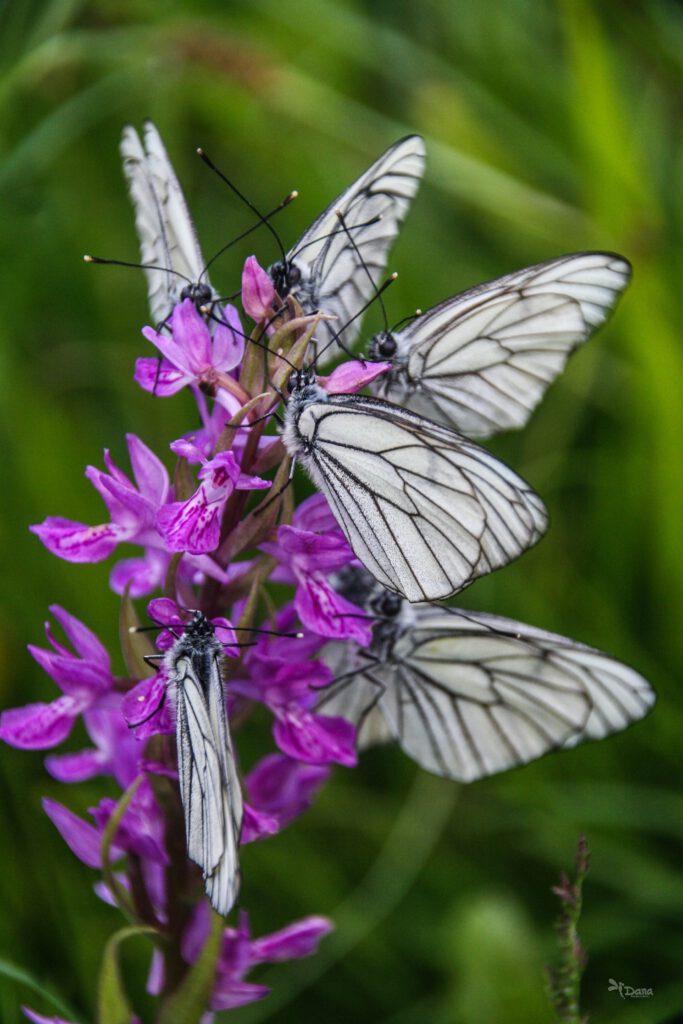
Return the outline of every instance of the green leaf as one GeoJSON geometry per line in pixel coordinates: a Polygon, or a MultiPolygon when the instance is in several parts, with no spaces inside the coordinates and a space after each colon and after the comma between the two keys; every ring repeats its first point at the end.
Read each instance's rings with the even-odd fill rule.
{"type": "Polygon", "coordinates": [[[132,920],[135,915],[135,911],[129,895],[118,882],[112,867],[110,858],[111,848],[118,827],[124,814],[144,779],[144,775],[139,775],[131,784],[122,796],[108,821],[102,837],[101,848],[103,878],[109,890],[115,898],[120,909],[132,920]]]}
{"type": "Polygon", "coordinates": [[[157,1019],[157,1024],[198,1024],[202,1016],[206,1012],[214,985],[217,961],[219,956],[224,925],[224,920],[220,915],[213,913],[211,932],[198,958],[179,986],[162,1008],[157,1019]]]}
{"type": "Polygon", "coordinates": [[[120,930],[109,939],[104,952],[98,985],[98,1001],[97,1024],[130,1024],[132,1010],[126,996],[121,977],[118,958],[119,946],[129,938],[141,935],[155,935],[155,930],[149,927],[131,926],[120,930]]]}
{"type": "Polygon", "coordinates": [[[62,999],[34,977],[29,971],[5,959],[0,959],[0,975],[10,979],[25,986],[42,997],[62,1016],[70,1021],[77,1021],[77,1015],[62,999]]]}

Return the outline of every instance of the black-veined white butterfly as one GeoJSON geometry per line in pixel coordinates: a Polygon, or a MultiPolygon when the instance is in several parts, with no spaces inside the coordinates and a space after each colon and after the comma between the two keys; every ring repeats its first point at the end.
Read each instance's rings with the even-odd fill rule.
{"type": "Polygon", "coordinates": [[[205,273],[205,263],[183,193],[157,129],[152,122],[147,121],[144,126],[144,145],[134,128],[129,125],[124,128],[121,143],[123,166],[135,212],[135,220],[140,242],[141,258],[147,279],[150,309],[154,323],[164,323],[177,303],[188,297],[198,306],[210,303],[218,298],[205,273]]]}
{"type": "Polygon", "coordinates": [[[202,870],[209,899],[218,913],[226,915],[234,904],[239,890],[240,876],[238,855],[243,809],[242,797],[228,727],[221,667],[224,648],[215,635],[215,627],[201,612],[197,612],[166,655],[164,661],[169,680],[174,684],[176,712],[176,730],[179,782],[184,815],[188,855],[202,870]]]}
{"type": "Polygon", "coordinates": [[[522,427],[575,348],[582,344],[607,318],[630,279],[630,265],[624,258],[609,252],[585,252],[563,256],[510,274],[456,295],[418,316],[409,326],[399,332],[381,332],[370,342],[370,359],[393,361],[392,369],[372,385],[375,393],[474,437],[486,437],[498,431],[522,427]]]}
{"type": "Polygon", "coordinates": [[[547,526],[547,515],[541,499],[518,475],[485,450],[455,432],[381,399],[355,394],[330,394],[317,383],[312,369],[290,374],[283,441],[294,461],[300,461],[328,502],[357,557],[381,584],[412,601],[436,600],[453,594],[479,577],[509,562],[538,540],[547,526]]]}
{"type": "MultiPolygon", "coordinates": [[[[385,268],[389,249],[394,241],[419,186],[425,164],[425,147],[422,137],[412,135],[400,140],[388,149],[373,165],[327,207],[306,231],[286,257],[268,267],[272,281],[281,299],[291,294],[306,313],[320,311],[337,319],[321,322],[316,334],[318,341],[325,346],[349,322],[341,337],[344,347],[352,346],[360,327],[360,317],[354,320],[374,294],[385,268]],[[342,213],[344,228],[336,212],[342,213]]],[[[331,344],[324,358],[330,358],[339,350],[331,344]]]]}
{"type": "Polygon", "coordinates": [[[650,685],[637,672],[597,650],[561,636],[494,615],[426,604],[408,605],[396,594],[380,590],[365,572],[346,570],[347,594],[377,617],[371,647],[366,651],[348,644],[331,644],[330,656],[334,671],[344,673],[321,695],[317,711],[345,718],[357,726],[360,747],[392,739],[425,770],[466,783],[526,763],[550,751],[608,735],[643,717],[656,700],[650,685]]]}

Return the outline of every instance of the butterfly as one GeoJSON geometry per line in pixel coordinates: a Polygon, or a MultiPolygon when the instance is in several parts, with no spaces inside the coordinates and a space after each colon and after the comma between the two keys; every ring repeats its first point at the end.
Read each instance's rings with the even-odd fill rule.
{"type": "MultiPolygon", "coordinates": [[[[268,270],[276,290],[282,300],[291,294],[306,313],[320,311],[337,319],[321,322],[316,332],[317,340],[323,345],[336,339],[341,331],[345,349],[353,344],[360,326],[360,313],[374,294],[386,264],[389,249],[396,237],[419,186],[425,168],[425,146],[421,136],[411,135],[396,142],[362,175],[323,211],[284,258],[271,265],[268,270]]],[[[328,359],[335,354],[338,346],[330,344],[328,359]]]]}
{"type": "Polygon", "coordinates": [[[168,677],[174,685],[176,712],[176,731],[179,783],[185,821],[187,854],[202,870],[209,899],[217,912],[225,916],[234,905],[240,885],[238,854],[243,810],[242,796],[228,727],[221,664],[224,653],[223,644],[216,638],[214,626],[201,612],[197,612],[165,656],[164,663],[168,677]]]}
{"type": "Polygon", "coordinates": [[[527,483],[494,456],[456,432],[382,399],[358,394],[329,394],[317,381],[312,368],[290,373],[282,440],[294,463],[299,461],[328,501],[356,556],[382,586],[412,601],[434,600],[451,595],[479,577],[511,561],[539,539],[548,524],[544,504],[527,483]]]}
{"type": "Polygon", "coordinates": [[[529,267],[461,293],[426,311],[400,332],[383,331],[373,338],[369,347],[369,359],[392,361],[392,368],[373,385],[375,393],[469,435],[483,438],[502,430],[523,427],[551,382],[561,373],[571,353],[605,321],[630,279],[631,267],[623,257],[607,252],[580,252],[529,267]]]}
{"type": "Polygon", "coordinates": [[[154,323],[165,323],[175,305],[189,296],[198,308],[217,300],[218,296],[205,273],[205,263],[183,193],[157,129],[151,121],[144,124],[144,145],[134,128],[129,125],[124,128],[120,147],[123,160],[123,167],[135,213],[136,226],[140,240],[141,258],[147,278],[150,309],[154,323]]]}
{"type": "Polygon", "coordinates": [[[368,651],[339,643],[330,646],[333,669],[344,673],[323,692],[315,710],[321,713],[344,717],[357,727],[359,747],[392,739],[425,770],[465,783],[526,763],[552,750],[569,747],[619,731],[647,714],[656,696],[643,676],[602,652],[562,636],[495,615],[427,604],[409,605],[396,594],[380,589],[364,572],[348,568],[342,593],[365,604],[369,615],[377,617],[368,651]]]}

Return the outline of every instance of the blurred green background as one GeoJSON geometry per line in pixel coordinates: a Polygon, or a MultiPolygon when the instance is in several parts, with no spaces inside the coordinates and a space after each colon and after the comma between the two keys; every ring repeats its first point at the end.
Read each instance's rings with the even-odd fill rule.
{"type": "MultiPolygon", "coordinates": [[[[99,523],[103,507],[82,473],[107,447],[127,467],[123,432],[132,430],[158,451],[189,426],[184,400],[155,401],[132,385],[133,358],[149,351],[138,331],[149,319],[141,273],[83,265],[82,252],[136,260],[137,243],[117,150],[122,123],[155,119],[186,190],[207,257],[252,222],[247,212],[193,155],[200,143],[263,210],[296,186],[302,195],[276,224],[288,246],[319,211],[388,145],[407,131],[427,136],[427,177],[389,264],[401,277],[387,297],[392,320],[482,280],[577,248],[610,248],[632,259],[635,279],[610,325],[577,355],[524,432],[491,444],[543,494],[553,517],[549,536],[521,561],[473,587],[464,602],[582,639],[618,656],[651,679],[660,697],[652,716],[626,733],[463,789],[421,774],[395,750],[374,751],[355,772],[339,771],[311,812],[282,835],[244,851],[245,897],[257,935],[311,912],[330,914],[339,926],[317,959],[262,972],[275,991],[268,1000],[230,1015],[235,1024],[330,1021],[393,1024],[534,1024],[552,1019],[543,992],[543,965],[553,957],[554,884],[561,868],[570,868],[577,834],[585,830],[593,854],[581,930],[590,955],[583,1004],[593,1020],[627,1024],[683,1021],[683,836],[681,668],[683,361],[682,143],[683,8],[675,2],[481,2],[357,0],[196,0],[158,4],[150,0],[6,0],[0,10],[1,412],[4,498],[0,706],[52,699],[57,691],[24,651],[26,642],[40,642],[48,603],[59,602],[86,621],[116,650],[118,602],[107,588],[108,565],[72,566],[52,558],[26,529],[49,513],[99,523]],[[607,989],[610,978],[655,990],[650,1001],[623,1000],[607,989]]],[[[93,873],[73,857],[39,807],[45,793],[82,812],[109,789],[104,779],[66,790],[45,775],[41,755],[1,748],[0,957],[22,966],[91,1021],[96,973],[104,942],[122,919],[92,895],[93,873]]],[[[254,250],[265,264],[277,255],[265,232],[230,251],[211,275],[220,288],[235,290],[242,259],[254,250]]],[[[56,1012],[23,983],[0,978],[0,1020],[17,1024],[20,1001],[56,1012]]],[[[141,988],[147,949],[140,941],[125,961],[133,990],[141,988]]]]}

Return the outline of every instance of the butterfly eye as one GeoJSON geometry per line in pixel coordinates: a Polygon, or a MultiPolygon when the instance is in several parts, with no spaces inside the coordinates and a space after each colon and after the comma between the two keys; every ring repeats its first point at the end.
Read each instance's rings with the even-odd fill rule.
{"type": "Polygon", "coordinates": [[[287,286],[291,288],[298,284],[301,279],[301,270],[292,262],[287,269],[287,286]]]}
{"type": "Polygon", "coordinates": [[[297,376],[296,372],[292,372],[287,380],[285,387],[287,394],[291,394],[294,390],[297,385],[297,376]]]}
{"type": "Polygon", "coordinates": [[[377,597],[373,603],[374,609],[380,617],[393,618],[399,613],[402,603],[402,599],[399,594],[388,591],[385,591],[377,597]]]}
{"type": "Polygon", "coordinates": [[[377,351],[378,355],[384,358],[390,358],[394,356],[396,352],[397,346],[395,339],[390,333],[385,333],[381,336],[377,346],[377,351]]]}

